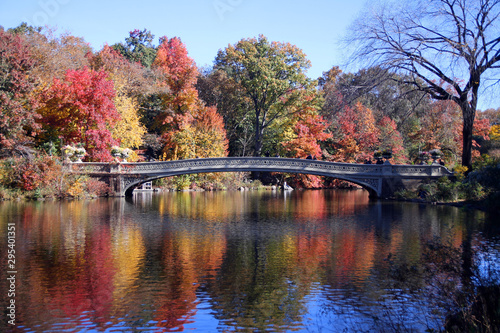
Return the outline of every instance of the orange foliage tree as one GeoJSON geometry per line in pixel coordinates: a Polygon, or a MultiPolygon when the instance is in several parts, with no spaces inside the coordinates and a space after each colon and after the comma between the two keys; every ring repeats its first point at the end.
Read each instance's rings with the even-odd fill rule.
{"type": "Polygon", "coordinates": [[[164,112],[157,117],[156,124],[161,130],[164,143],[164,159],[170,159],[204,157],[227,156],[227,145],[228,145],[222,117],[217,112],[216,107],[206,107],[198,98],[198,94],[195,87],[199,73],[195,63],[188,55],[186,48],[179,38],[175,37],[171,39],[163,36],[152,68],[161,72],[162,78],[161,84],[168,88],[168,92],[162,94],[162,100],[164,112]]]}
{"type": "Polygon", "coordinates": [[[286,150],[292,153],[293,157],[300,158],[304,158],[309,155],[317,157],[322,155],[321,147],[319,143],[324,141],[332,137],[331,133],[326,132],[328,125],[322,116],[308,114],[297,121],[294,128],[295,138],[291,140],[282,143],[282,144],[286,150]]]}
{"type": "MultiPolygon", "coordinates": [[[[294,127],[295,138],[282,143],[285,150],[291,153],[294,158],[305,158],[309,156],[316,158],[322,156],[322,151],[320,143],[332,137],[332,135],[326,131],[328,127],[328,123],[320,116],[313,114],[307,114],[304,116],[300,116],[294,127]]],[[[317,188],[322,186],[322,178],[317,176],[311,175],[296,174],[291,177],[292,186],[296,186],[308,188],[317,188]]]]}
{"type": "Polygon", "coordinates": [[[179,38],[175,37],[170,39],[164,36],[158,49],[156,58],[153,63],[152,67],[160,72],[162,76],[160,84],[168,88],[169,92],[162,94],[162,101],[165,112],[159,115],[157,122],[157,126],[162,127],[166,135],[168,130],[179,130],[182,123],[188,119],[190,114],[198,105],[198,95],[195,86],[198,74],[198,71],[194,60],[188,56],[187,50],[179,38]]]}

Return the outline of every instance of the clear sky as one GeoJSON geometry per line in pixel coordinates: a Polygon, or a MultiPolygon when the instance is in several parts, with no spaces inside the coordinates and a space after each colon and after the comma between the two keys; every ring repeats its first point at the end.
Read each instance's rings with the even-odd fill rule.
{"type": "Polygon", "coordinates": [[[365,0],[216,0],[124,0],[118,1],[98,0],[0,0],[0,25],[6,29],[18,26],[22,22],[26,22],[30,25],[56,27],[58,32],[69,32],[76,36],[82,37],[97,51],[106,43],[110,45],[124,41],[130,31],[136,29],[149,29],[155,36],[157,45],[159,36],[180,37],[198,66],[212,65],[218,50],[245,38],[257,37],[261,33],[272,41],[290,42],[303,50],[313,65],[307,74],[312,78],[316,78],[335,65],[340,66],[344,62],[337,42],[364,5],[365,0]]]}

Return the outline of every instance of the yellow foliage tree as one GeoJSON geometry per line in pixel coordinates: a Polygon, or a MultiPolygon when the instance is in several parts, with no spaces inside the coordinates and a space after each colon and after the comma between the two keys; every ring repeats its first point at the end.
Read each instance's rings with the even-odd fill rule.
{"type": "Polygon", "coordinates": [[[128,96],[125,91],[125,85],[120,81],[120,76],[115,76],[115,92],[116,90],[115,105],[116,109],[122,118],[111,130],[113,138],[118,141],[122,147],[131,148],[138,148],[142,143],[142,139],[146,132],[146,128],[141,124],[138,113],[138,104],[135,98],[128,96]]]}
{"type": "Polygon", "coordinates": [[[179,131],[174,133],[172,141],[174,145],[173,159],[205,158],[210,157],[222,157],[227,156],[228,143],[222,117],[217,112],[216,107],[208,107],[200,106],[194,113],[194,118],[189,122],[183,122],[179,131]]]}
{"type": "Polygon", "coordinates": [[[489,136],[491,140],[500,140],[500,125],[492,125],[490,131],[489,136]]]}

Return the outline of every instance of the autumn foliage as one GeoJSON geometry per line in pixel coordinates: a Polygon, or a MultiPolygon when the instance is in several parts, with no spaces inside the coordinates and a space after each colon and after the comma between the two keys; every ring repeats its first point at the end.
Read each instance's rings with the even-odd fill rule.
{"type": "Polygon", "coordinates": [[[322,116],[315,115],[306,115],[303,119],[299,119],[295,124],[294,129],[295,138],[291,140],[281,143],[287,151],[291,152],[293,157],[300,158],[305,158],[308,156],[320,157],[322,154],[320,143],[332,137],[331,133],[326,132],[328,125],[322,116]]]}
{"type": "Polygon", "coordinates": [[[184,114],[188,113],[194,110],[198,103],[198,95],[195,87],[198,71],[194,61],[188,56],[186,48],[178,38],[169,39],[163,36],[161,45],[159,46],[157,56],[152,67],[158,69],[162,75],[160,84],[168,87],[169,93],[162,95],[163,104],[166,114],[163,119],[159,119],[163,124],[176,122],[175,115],[184,114]]]}
{"type": "Polygon", "coordinates": [[[400,132],[398,131],[396,122],[392,119],[386,116],[385,116],[378,122],[379,134],[379,144],[382,151],[387,150],[392,152],[393,157],[393,161],[397,164],[404,164],[408,162],[407,154],[404,148],[404,142],[400,132]]]}
{"type": "Polygon", "coordinates": [[[19,37],[0,30],[0,109],[1,113],[0,122],[0,149],[1,153],[9,155],[12,153],[22,153],[24,147],[32,142],[33,138],[39,130],[39,126],[36,122],[38,115],[34,111],[38,102],[34,96],[35,80],[28,75],[37,62],[33,59],[28,45],[19,37]]]}
{"type": "MultiPolygon", "coordinates": [[[[31,162],[23,174],[24,180],[7,183],[29,191],[48,185],[37,178],[45,172],[38,168],[58,168],[44,159],[56,159],[64,145],[82,145],[86,150],[85,161],[112,161],[111,146],[134,149],[135,159],[162,160],[235,156],[279,156],[293,158],[313,158],[330,161],[353,163],[368,163],[376,150],[392,151],[391,163],[417,163],[420,151],[440,149],[447,166],[453,167],[462,156],[462,115],[457,105],[448,100],[433,100],[425,95],[416,95],[397,78],[385,73],[387,80],[376,81],[376,76],[384,70],[372,67],[355,73],[344,73],[337,67],[331,68],[317,82],[306,75],[310,63],[303,51],[291,43],[270,41],[263,35],[253,38],[246,38],[217,52],[213,68],[199,69],[179,37],[161,37],[157,46],[153,34],[147,30],[132,30],[124,42],[95,51],[82,38],[66,33],[58,36],[54,30],[30,27],[24,24],[7,32],[0,28],[0,156],[4,158],[22,157],[34,161],[43,149],[47,153],[39,164],[31,162]]],[[[495,113],[476,114],[473,132],[473,156],[478,157],[493,145],[486,142],[500,138],[495,113]]],[[[323,187],[323,179],[314,176],[286,175],[279,178],[300,187],[323,187]]],[[[100,188],[101,184],[91,184],[86,180],[74,180],[68,191],[78,197],[86,187],[100,188]]],[[[189,184],[194,178],[182,181],[189,184]]]]}
{"type": "Polygon", "coordinates": [[[334,161],[354,163],[362,162],[367,158],[371,158],[374,150],[378,149],[379,143],[379,138],[380,130],[376,127],[374,117],[371,109],[358,102],[353,107],[345,106],[342,113],[339,115],[334,145],[335,151],[332,157],[334,161]]]}
{"type": "Polygon", "coordinates": [[[161,129],[162,137],[165,145],[163,158],[170,159],[205,157],[217,157],[226,156],[228,143],[222,117],[218,113],[216,107],[206,107],[198,97],[198,93],[195,87],[197,81],[198,71],[194,61],[188,56],[186,48],[179,38],[172,38],[162,37],[162,42],[158,49],[157,57],[153,63],[153,68],[157,69],[161,75],[160,84],[168,87],[169,91],[161,95],[162,103],[164,110],[156,120],[157,126],[161,129]]]}

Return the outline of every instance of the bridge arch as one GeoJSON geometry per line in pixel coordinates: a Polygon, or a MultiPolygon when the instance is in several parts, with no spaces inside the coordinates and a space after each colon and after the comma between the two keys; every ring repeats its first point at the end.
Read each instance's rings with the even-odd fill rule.
{"type": "MultiPolygon", "coordinates": [[[[293,172],[289,171],[269,170],[265,170],[265,172],[277,172],[286,173],[307,174],[330,177],[333,178],[350,182],[360,186],[364,189],[368,191],[371,197],[378,197],[379,195],[376,188],[373,185],[343,176],[337,176],[327,175],[316,173],[293,172]]],[[[205,171],[201,172],[181,172],[177,173],[146,178],[140,180],[132,181],[128,184],[125,190],[125,196],[132,196],[135,188],[140,185],[144,183],[164,178],[181,175],[189,174],[193,174],[206,173],[205,171]]],[[[213,172],[245,172],[256,171],[254,170],[243,170],[231,171],[210,171],[213,172]]]]}

